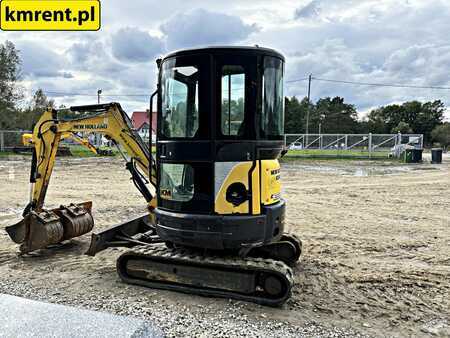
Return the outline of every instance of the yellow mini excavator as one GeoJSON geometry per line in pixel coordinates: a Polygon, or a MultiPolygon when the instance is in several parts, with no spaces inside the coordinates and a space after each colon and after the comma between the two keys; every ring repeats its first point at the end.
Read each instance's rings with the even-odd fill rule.
{"type": "Polygon", "coordinates": [[[88,254],[92,255],[111,247],[128,247],[117,260],[117,272],[124,282],[150,287],[211,296],[232,298],[275,306],[282,304],[290,297],[293,280],[291,266],[297,262],[301,253],[301,242],[295,235],[284,233],[285,201],[281,198],[280,165],[278,159],[283,151],[284,110],[283,81],[284,57],[274,50],[256,47],[214,47],[175,52],[157,61],[159,73],[157,90],[151,95],[150,107],[157,96],[157,118],[156,157],[152,156],[149,145],[144,142],[133,128],[130,119],[118,103],[71,107],[72,111],[81,112],[89,116],[72,120],[60,120],[56,109],[47,110],[35,125],[33,135],[34,146],[30,181],[32,186],[30,201],[23,213],[24,219],[6,229],[12,240],[20,245],[20,251],[25,254],[90,232],[94,225],[91,202],[71,204],[52,210],[43,209],[44,200],[61,138],[83,132],[101,133],[115,144],[124,158],[134,184],[148,203],[148,214],[93,234],[88,254]]]}

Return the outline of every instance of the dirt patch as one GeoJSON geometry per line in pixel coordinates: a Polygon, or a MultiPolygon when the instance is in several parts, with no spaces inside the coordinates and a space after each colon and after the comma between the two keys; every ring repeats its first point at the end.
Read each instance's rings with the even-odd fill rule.
{"type": "MultiPolygon", "coordinates": [[[[329,161],[315,162],[308,161],[297,165],[290,163],[285,166],[282,176],[288,206],[287,227],[304,241],[304,256],[295,269],[296,281],[292,297],[282,309],[267,308],[252,304],[194,296],[130,286],[120,282],[115,272],[115,260],[122,249],[108,250],[93,258],[81,254],[87,249],[90,236],[86,235],[58,249],[46,250],[32,257],[18,257],[16,248],[4,231],[0,231],[0,292],[17,293],[32,289],[37,298],[89,307],[101,308],[118,313],[131,313],[159,321],[158,313],[171,311],[185,314],[185,327],[165,330],[172,335],[196,335],[189,327],[199,324],[204,316],[216,316],[225,309],[230,312],[223,318],[219,316],[217,320],[233,320],[237,325],[260,328],[260,331],[248,331],[246,335],[298,336],[304,334],[297,328],[318,325],[327,329],[320,334],[312,330],[310,335],[332,336],[335,327],[344,328],[336,336],[345,335],[345,329],[353,328],[351,336],[360,332],[376,336],[448,335],[450,331],[450,253],[450,163],[445,163],[430,170],[399,170],[388,164],[369,164],[380,170],[393,170],[394,174],[352,175],[353,167],[345,169],[348,165],[365,169],[363,165],[329,161]],[[101,296],[106,299],[93,305],[101,296]],[[321,166],[329,169],[315,170],[321,166]],[[122,304],[119,309],[112,304],[122,304]],[[313,166],[313,171],[304,166],[313,166]]],[[[48,194],[47,207],[56,207],[63,203],[94,200],[95,229],[102,229],[145,212],[145,202],[134,187],[119,160],[91,158],[82,160],[65,159],[57,163],[48,194]]],[[[28,195],[29,159],[16,158],[12,161],[0,160],[0,227],[10,224],[20,215],[28,195]]],[[[208,336],[215,332],[205,328],[208,336]]],[[[231,328],[228,335],[237,335],[231,328]]]]}

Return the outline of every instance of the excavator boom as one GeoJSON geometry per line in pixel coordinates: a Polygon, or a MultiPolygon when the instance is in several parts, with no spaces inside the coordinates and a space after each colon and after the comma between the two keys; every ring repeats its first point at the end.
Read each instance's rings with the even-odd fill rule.
{"type": "Polygon", "coordinates": [[[131,173],[133,181],[150,206],[155,203],[154,194],[147,187],[146,183],[150,182],[155,191],[156,179],[156,172],[153,159],[147,145],[133,128],[130,119],[118,103],[72,107],[72,111],[93,113],[89,116],[70,120],[58,120],[58,111],[53,109],[47,110],[38,121],[31,136],[24,137],[25,141],[34,145],[30,178],[31,189],[30,200],[23,213],[24,219],[6,229],[13,241],[21,245],[20,249],[23,254],[82,235],[92,230],[94,223],[91,213],[92,202],[72,204],[51,210],[44,210],[44,201],[54,166],[59,143],[64,138],[74,138],[85,146],[94,151],[95,147],[81,139],[76,133],[94,132],[102,134],[118,146],[122,147],[125,152],[120,151],[127,161],[126,167],[131,173]]]}

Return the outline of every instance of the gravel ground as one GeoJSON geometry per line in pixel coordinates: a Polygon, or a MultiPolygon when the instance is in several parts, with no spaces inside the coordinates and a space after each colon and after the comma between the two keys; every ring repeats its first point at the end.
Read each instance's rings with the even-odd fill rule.
{"type": "MultiPolygon", "coordinates": [[[[440,166],[426,164],[413,166],[376,162],[310,161],[284,164],[282,174],[285,197],[288,203],[287,228],[303,239],[304,257],[294,270],[296,281],[291,299],[281,308],[269,308],[249,303],[202,297],[127,285],[121,282],[115,272],[115,260],[123,249],[107,250],[93,258],[83,255],[89,245],[89,236],[85,235],[58,249],[44,250],[35,256],[18,257],[16,245],[10,241],[5,232],[0,231],[0,292],[39,300],[149,319],[161,327],[168,336],[198,337],[223,336],[276,337],[449,336],[450,328],[450,266],[448,249],[450,244],[450,164],[449,160],[440,166]]],[[[93,199],[97,231],[145,212],[145,202],[135,189],[121,163],[117,159],[93,158],[89,159],[65,159],[58,161],[48,194],[47,207],[93,199]]],[[[20,214],[28,196],[29,158],[14,157],[0,161],[0,228],[12,223],[20,214]]]]}
{"type": "Polygon", "coordinates": [[[335,327],[327,328],[316,322],[307,322],[300,326],[277,320],[271,320],[264,312],[265,308],[260,308],[260,320],[249,317],[245,312],[249,311],[247,304],[230,300],[225,303],[221,310],[214,310],[202,304],[192,305],[187,305],[182,302],[168,304],[163,300],[158,300],[150,298],[147,291],[141,292],[140,296],[130,298],[128,293],[112,294],[92,291],[75,294],[59,287],[37,289],[27,282],[9,279],[0,281],[0,292],[12,295],[58,304],[68,305],[93,310],[147,319],[163,330],[168,337],[368,337],[353,330],[335,327]]]}

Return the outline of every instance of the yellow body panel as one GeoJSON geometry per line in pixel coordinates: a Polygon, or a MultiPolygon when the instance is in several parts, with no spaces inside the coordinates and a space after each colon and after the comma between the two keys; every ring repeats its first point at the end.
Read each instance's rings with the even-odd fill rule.
{"type": "Polygon", "coordinates": [[[252,174],[252,214],[257,215],[261,213],[261,204],[260,183],[260,161],[256,161],[256,166],[252,174]]]}
{"type": "MultiPolygon", "coordinates": [[[[250,213],[256,215],[261,214],[261,204],[266,205],[277,203],[281,199],[280,165],[278,160],[258,160],[255,167],[253,169],[253,162],[249,161],[238,163],[230,163],[231,167],[223,182],[215,182],[220,184],[220,190],[216,192],[215,201],[215,212],[219,214],[250,213]],[[234,183],[239,182],[243,184],[249,191],[249,174],[251,169],[252,171],[252,210],[249,212],[249,202],[245,202],[240,205],[236,206],[226,200],[226,192],[229,186],[234,183]]],[[[226,163],[216,163],[216,180],[220,180],[217,174],[217,166],[226,166],[226,163]]]]}
{"type": "Polygon", "coordinates": [[[280,170],[280,166],[279,161],[275,159],[276,160],[261,160],[261,201],[263,205],[268,205],[273,204],[281,200],[281,189],[280,170]]]}
{"type": "MultiPolygon", "coordinates": [[[[233,183],[242,183],[248,191],[249,187],[248,174],[252,166],[253,162],[250,161],[246,162],[242,162],[234,165],[230,171],[221,185],[220,190],[216,193],[215,202],[215,212],[219,214],[249,213],[249,202],[247,201],[237,206],[235,206],[231,203],[226,200],[226,192],[229,186],[233,183]]],[[[217,165],[222,163],[218,163],[217,165]]]]}

